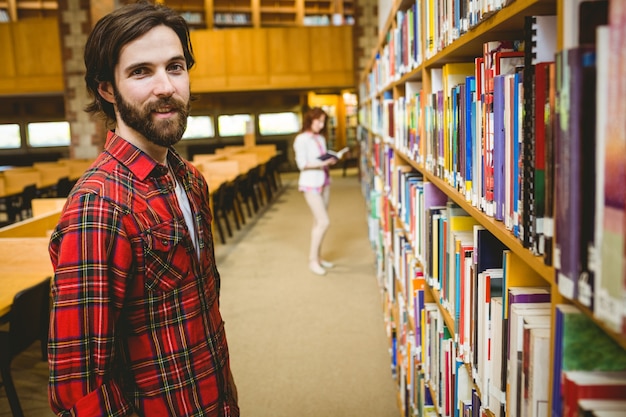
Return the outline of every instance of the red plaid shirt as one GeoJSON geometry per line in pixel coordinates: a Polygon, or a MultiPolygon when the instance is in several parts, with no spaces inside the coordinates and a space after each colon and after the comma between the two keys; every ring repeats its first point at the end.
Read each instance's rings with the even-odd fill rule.
{"type": "Polygon", "coordinates": [[[229,359],[227,343],[218,304],[220,277],[215,265],[207,184],[197,170],[170,149],[168,160],[188,197],[194,217],[200,256],[196,252],[166,168],[115,134],[109,133],[105,150],[78,182],[51,237],[50,253],[55,272],[52,288],[53,302],[49,346],[50,385],[49,390],[51,406],[59,416],[126,416],[135,412],[141,416],[204,416],[237,417],[239,411],[229,384],[229,359]]]}

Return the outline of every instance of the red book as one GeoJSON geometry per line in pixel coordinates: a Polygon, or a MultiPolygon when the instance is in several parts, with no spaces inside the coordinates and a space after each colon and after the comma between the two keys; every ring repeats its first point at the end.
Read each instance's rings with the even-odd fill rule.
{"type": "Polygon", "coordinates": [[[626,397],[626,372],[579,371],[567,371],[563,373],[562,397],[563,401],[563,417],[576,417],[578,414],[578,401],[582,399],[621,399],[626,397]]]}

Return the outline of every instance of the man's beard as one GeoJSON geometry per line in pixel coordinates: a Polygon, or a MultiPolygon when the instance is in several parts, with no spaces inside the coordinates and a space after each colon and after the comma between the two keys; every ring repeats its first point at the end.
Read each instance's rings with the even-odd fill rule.
{"type": "Polygon", "coordinates": [[[190,106],[189,102],[185,103],[171,97],[161,99],[147,104],[141,108],[133,105],[125,100],[115,88],[115,98],[118,112],[124,123],[142,135],[149,141],[157,145],[164,147],[168,147],[177,143],[180,141],[186,129],[190,106]],[[171,107],[171,111],[177,112],[177,116],[166,120],[154,120],[152,112],[166,106],[171,107]]]}

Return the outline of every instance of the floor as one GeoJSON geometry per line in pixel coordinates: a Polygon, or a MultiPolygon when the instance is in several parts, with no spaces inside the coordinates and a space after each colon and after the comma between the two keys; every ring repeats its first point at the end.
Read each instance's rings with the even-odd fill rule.
{"type": "MultiPolygon", "coordinates": [[[[333,170],[330,211],[331,227],[324,241],[323,256],[336,263],[326,276],[314,275],[306,268],[311,217],[303,197],[297,190],[297,174],[283,174],[284,190],[223,245],[216,245],[216,257],[222,280],[221,306],[229,342],[233,372],[238,387],[242,417],[398,417],[397,392],[390,370],[389,347],[382,317],[382,301],[375,275],[374,253],[369,244],[365,206],[357,171],[350,168],[345,178],[340,170],[333,170]]],[[[51,417],[47,402],[47,364],[39,360],[37,344],[14,361],[13,373],[26,417],[51,417]]],[[[0,388],[0,417],[11,417],[4,390],[0,388]]]]}

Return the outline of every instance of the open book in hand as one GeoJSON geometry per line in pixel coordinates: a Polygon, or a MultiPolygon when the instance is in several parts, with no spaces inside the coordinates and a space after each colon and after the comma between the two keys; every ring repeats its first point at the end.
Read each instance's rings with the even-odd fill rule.
{"type": "Polygon", "coordinates": [[[339,151],[337,151],[327,150],[327,153],[317,158],[323,161],[332,158],[339,160],[349,151],[349,147],[345,147],[339,151]]]}

